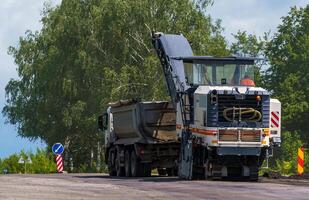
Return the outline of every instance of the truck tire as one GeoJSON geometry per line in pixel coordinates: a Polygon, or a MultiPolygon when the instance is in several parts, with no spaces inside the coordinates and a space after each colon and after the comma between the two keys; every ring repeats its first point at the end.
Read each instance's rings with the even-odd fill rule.
{"type": "Polygon", "coordinates": [[[120,159],[118,153],[115,161],[115,166],[118,178],[119,177],[121,177],[125,175],[124,169],[125,168],[121,166],[120,163],[120,159]]]}
{"type": "Polygon", "coordinates": [[[177,169],[173,168],[166,168],[167,175],[170,176],[177,176],[177,169]]]}
{"type": "Polygon", "coordinates": [[[140,163],[134,150],[132,151],[131,152],[131,173],[132,177],[137,177],[141,176],[141,172],[142,168],[141,163],[140,163]]]}
{"type": "Polygon", "coordinates": [[[130,150],[126,150],[125,153],[125,175],[126,177],[130,177],[132,176],[131,169],[131,154],[130,150]]]}
{"type": "Polygon", "coordinates": [[[151,169],[152,171],[151,164],[149,163],[144,163],[143,166],[143,175],[142,176],[146,177],[150,177],[151,175],[151,169]]]}
{"type": "Polygon", "coordinates": [[[157,168],[158,174],[158,175],[162,176],[166,176],[167,172],[166,169],[162,168],[157,168]]]}
{"type": "Polygon", "coordinates": [[[113,160],[115,157],[114,151],[110,150],[109,149],[108,164],[108,171],[110,176],[115,176],[117,175],[114,165],[114,161],[116,160],[113,160]]]}

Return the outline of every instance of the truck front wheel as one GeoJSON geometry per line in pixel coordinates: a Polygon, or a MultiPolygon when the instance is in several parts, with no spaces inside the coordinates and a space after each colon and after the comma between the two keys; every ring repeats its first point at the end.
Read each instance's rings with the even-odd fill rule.
{"type": "Polygon", "coordinates": [[[117,174],[114,166],[115,160],[115,150],[114,152],[111,148],[111,150],[109,150],[108,161],[108,171],[110,176],[116,176],[117,174]]]}

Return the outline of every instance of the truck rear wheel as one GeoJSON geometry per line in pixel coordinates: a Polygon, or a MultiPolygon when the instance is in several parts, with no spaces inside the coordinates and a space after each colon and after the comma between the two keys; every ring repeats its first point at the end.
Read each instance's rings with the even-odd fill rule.
{"type": "Polygon", "coordinates": [[[134,150],[132,151],[131,152],[131,173],[132,177],[139,177],[141,174],[141,164],[138,160],[137,156],[134,150]]]}
{"type": "Polygon", "coordinates": [[[177,176],[178,175],[177,170],[176,168],[166,168],[167,175],[170,176],[177,176]]]}
{"type": "Polygon", "coordinates": [[[117,152],[117,156],[115,162],[115,166],[117,174],[117,176],[119,176],[120,177],[125,175],[124,170],[124,166],[123,168],[120,164],[120,157],[118,153],[117,152]]]}
{"type": "Polygon", "coordinates": [[[166,169],[162,168],[158,168],[157,171],[158,171],[158,175],[162,176],[166,176],[167,172],[166,169]]]}
{"type": "Polygon", "coordinates": [[[126,177],[130,177],[132,176],[131,169],[131,152],[128,150],[126,150],[125,153],[125,175],[126,177]]]}
{"type": "Polygon", "coordinates": [[[151,168],[152,170],[151,165],[150,163],[145,163],[141,166],[143,166],[143,176],[148,177],[152,176],[151,175],[151,168]]]}

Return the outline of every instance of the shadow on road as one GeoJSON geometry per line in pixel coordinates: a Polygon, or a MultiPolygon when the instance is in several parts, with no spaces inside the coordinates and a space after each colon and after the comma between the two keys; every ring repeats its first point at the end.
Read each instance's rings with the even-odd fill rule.
{"type": "Polygon", "coordinates": [[[177,182],[196,181],[205,181],[224,182],[261,182],[261,179],[253,181],[251,180],[239,178],[231,177],[220,179],[208,179],[210,180],[201,179],[189,180],[181,179],[178,177],[170,177],[164,176],[154,175],[150,177],[124,177],[110,176],[106,174],[100,174],[96,175],[78,175],[73,177],[84,179],[94,179],[96,178],[101,179],[105,179],[117,181],[125,181],[136,180],[140,182],[163,182],[161,183],[168,182],[177,182]]]}
{"type": "Polygon", "coordinates": [[[159,176],[154,176],[156,175],[149,177],[121,177],[105,175],[101,175],[97,174],[99,175],[85,175],[79,176],[81,175],[76,176],[72,176],[74,177],[84,179],[90,179],[97,178],[101,179],[118,180],[136,180],[146,182],[178,182],[183,180],[177,177],[173,177],[159,176]]]}

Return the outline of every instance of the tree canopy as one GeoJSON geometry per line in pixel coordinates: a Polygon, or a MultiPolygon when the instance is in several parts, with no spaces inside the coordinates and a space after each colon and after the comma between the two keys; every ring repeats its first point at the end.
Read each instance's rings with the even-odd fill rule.
{"type": "Polygon", "coordinates": [[[282,103],[283,129],[289,131],[297,131],[301,134],[303,141],[309,145],[309,126],[307,122],[309,118],[309,36],[309,4],[306,7],[302,8],[293,7],[287,16],[283,17],[282,22],[278,27],[278,31],[271,40],[267,43],[266,54],[270,62],[270,66],[265,77],[265,85],[282,103]]]}

